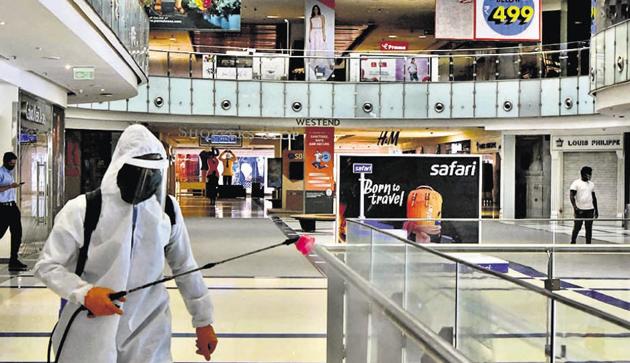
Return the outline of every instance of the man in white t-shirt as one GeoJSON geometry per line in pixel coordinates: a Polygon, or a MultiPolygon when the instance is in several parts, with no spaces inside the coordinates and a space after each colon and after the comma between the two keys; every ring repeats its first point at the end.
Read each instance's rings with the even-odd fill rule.
{"type": "Polygon", "coordinates": [[[592,229],[593,219],[598,217],[597,199],[596,199],[594,183],[590,181],[592,176],[592,168],[585,166],[580,170],[581,178],[573,181],[570,187],[570,198],[574,211],[575,220],[572,234],[571,243],[575,244],[578,235],[584,221],[586,233],[586,243],[590,245],[592,236],[592,229]]]}

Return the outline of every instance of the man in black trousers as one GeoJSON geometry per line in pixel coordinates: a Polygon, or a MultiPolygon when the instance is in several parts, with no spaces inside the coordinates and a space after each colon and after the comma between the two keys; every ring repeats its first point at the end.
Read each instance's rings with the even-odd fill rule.
{"type": "Polygon", "coordinates": [[[16,166],[17,156],[11,152],[6,152],[3,157],[3,165],[0,169],[0,237],[1,239],[9,228],[11,235],[11,245],[9,265],[9,271],[21,271],[26,270],[27,266],[18,260],[18,254],[22,236],[21,214],[16,202],[16,189],[22,185],[15,183],[12,172],[16,166]]]}
{"type": "Polygon", "coordinates": [[[598,209],[594,183],[591,181],[592,175],[592,168],[588,166],[584,166],[580,172],[582,178],[574,180],[570,187],[570,200],[574,210],[575,221],[571,239],[571,244],[575,244],[582,225],[584,222],[586,233],[586,243],[591,244],[593,219],[598,218],[598,209]]]}

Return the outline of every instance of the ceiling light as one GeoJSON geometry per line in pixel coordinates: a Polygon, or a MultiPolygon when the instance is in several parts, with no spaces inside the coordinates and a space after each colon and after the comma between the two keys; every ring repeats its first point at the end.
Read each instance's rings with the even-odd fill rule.
{"type": "Polygon", "coordinates": [[[301,19],[305,19],[305,16],[300,16],[297,18],[301,19]]]}
{"type": "Polygon", "coordinates": [[[276,19],[280,17],[276,15],[269,15],[267,16],[266,17],[266,18],[271,19],[276,19]]]}
{"type": "Polygon", "coordinates": [[[73,67],[71,65],[67,64],[66,63],[65,68],[67,70],[69,70],[73,67]]]}
{"type": "Polygon", "coordinates": [[[84,92],[83,89],[79,89],[79,93],[82,94],[84,92]]]}
{"type": "Polygon", "coordinates": [[[40,58],[43,58],[41,59],[54,60],[59,60],[62,58],[58,56],[44,56],[40,58]]]}
{"type": "Polygon", "coordinates": [[[419,35],[418,38],[423,39],[427,37],[426,35],[419,35]]]}
{"type": "Polygon", "coordinates": [[[178,40],[173,36],[172,35],[169,39],[169,40],[174,42],[174,41],[178,40]]]}
{"type": "Polygon", "coordinates": [[[106,89],[102,88],[101,87],[100,92],[104,92],[105,90],[106,89]]]}
{"type": "Polygon", "coordinates": [[[6,23],[4,21],[0,21],[0,26],[4,26],[6,23]]]}
{"type": "Polygon", "coordinates": [[[397,35],[389,35],[388,38],[397,38],[397,35]]]}

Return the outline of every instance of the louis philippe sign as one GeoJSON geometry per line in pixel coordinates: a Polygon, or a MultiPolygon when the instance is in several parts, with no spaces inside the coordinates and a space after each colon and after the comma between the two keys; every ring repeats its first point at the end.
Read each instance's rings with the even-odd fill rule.
{"type": "Polygon", "coordinates": [[[583,135],[573,136],[557,135],[552,138],[552,142],[551,144],[552,150],[561,151],[595,151],[618,150],[623,150],[623,135],[583,135]]]}

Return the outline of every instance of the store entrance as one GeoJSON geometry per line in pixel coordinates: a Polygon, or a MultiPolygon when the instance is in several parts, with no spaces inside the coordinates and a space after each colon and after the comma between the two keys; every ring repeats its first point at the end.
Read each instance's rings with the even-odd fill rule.
{"type": "Polygon", "coordinates": [[[20,190],[20,208],[22,217],[23,239],[24,243],[44,241],[52,224],[51,205],[50,201],[52,180],[51,163],[51,129],[49,125],[40,125],[22,120],[20,127],[19,144],[19,180],[24,183],[20,190]]]}
{"type": "Polygon", "coordinates": [[[207,137],[191,137],[173,136],[165,132],[160,136],[168,144],[171,157],[174,162],[173,171],[170,176],[171,193],[177,197],[185,216],[207,216],[223,218],[253,218],[266,217],[268,212],[272,207],[272,194],[275,190],[269,180],[269,165],[281,148],[280,140],[251,137],[243,137],[243,133],[237,135],[216,133],[207,137]]]}

